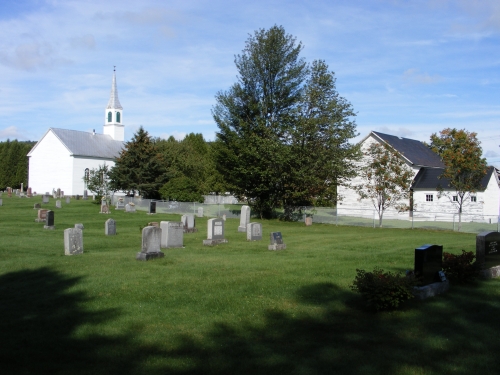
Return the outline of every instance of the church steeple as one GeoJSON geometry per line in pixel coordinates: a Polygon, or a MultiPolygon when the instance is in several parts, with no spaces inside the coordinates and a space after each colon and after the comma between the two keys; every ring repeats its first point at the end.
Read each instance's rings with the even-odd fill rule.
{"type": "Polygon", "coordinates": [[[123,108],[120,103],[118,96],[116,81],[116,70],[114,67],[112,84],[110,98],[107,106],[105,112],[105,120],[104,129],[103,133],[111,136],[115,140],[124,141],[123,111],[123,108]]]}

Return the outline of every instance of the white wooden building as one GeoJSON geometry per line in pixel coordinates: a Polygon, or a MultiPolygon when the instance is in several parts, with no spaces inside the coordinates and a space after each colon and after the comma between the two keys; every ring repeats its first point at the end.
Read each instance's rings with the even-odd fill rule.
{"type": "MultiPolygon", "coordinates": [[[[412,198],[406,202],[402,202],[413,208],[413,212],[405,213],[406,216],[414,215],[414,217],[427,217],[431,214],[435,217],[442,214],[442,219],[446,217],[452,219],[453,214],[457,212],[457,205],[453,203],[453,189],[448,186],[448,180],[438,178],[443,172],[444,165],[439,156],[422,142],[415,140],[372,131],[372,132],[361,141],[361,150],[366,152],[372,143],[386,144],[399,153],[406,164],[413,171],[412,198]],[[439,183],[448,195],[438,197],[437,187],[439,183]]],[[[482,190],[472,194],[464,205],[463,212],[469,214],[479,216],[485,216],[496,222],[500,213],[500,192],[499,171],[493,167],[489,167],[487,175],[481,180],[482,190]]],[[[373,203],[368,199],[360,200],[357,192],[346,186],[339,186],[338,195],[341,200],[338,206],[340,215],[365,216],[374,210],[373,203]],[[360,214],[365,211],[365,215],[360,214]]],[[[347,185],[362,185],[363,181],[359,176],[349,181],[347,185]]],[[[361,167],[367,161],[362,161],[357,165],[361,167]]]]}
{"type": "Polygon", "coordinates": [[[119,101],[116,83],[116,75],[114,71],[110,98],[105,111],[103,134],[55,128],[50,128],[30,151],[27,155],[29,159],[29,170],[28,185],[36,194],[50,193],[55,189],[59,188],[67,195],[82,195],[85,188],[83,177],[86,171],[97,168],[101,165],[114,166],[114,161],[118,156],[124,145],[123,109],[119,101]]]}

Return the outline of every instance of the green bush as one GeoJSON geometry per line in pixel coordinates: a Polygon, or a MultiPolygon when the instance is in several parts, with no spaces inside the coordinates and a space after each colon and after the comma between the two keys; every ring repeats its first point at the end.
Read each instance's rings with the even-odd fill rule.
{"type": "Polygon", "coordinates": [[[357,274],[351,289],[360,293],[366,299],[368,306],[373,308],[378,311],[399,308],[404,301],[414,297],[412,292],[413,288],[416,284],[415,278],[403,275],[398,273],[386,272],[379,268],[375,268],[373,272],[369,272],[357,269],[357,274]]]}
{"type": "Polygon", "coordinates": [[[445,252],[443,254],[443,262],[442,267],[447,276],[450,280],[460,284],[468,283],[476,279],[479,274],[480,269],[479,268],[477,262],[474,261],[475,257],[474,253],[471,251],[467,252],[464,250],[462,250],[462,254],[458,255],[453,254],[445,252]]]}

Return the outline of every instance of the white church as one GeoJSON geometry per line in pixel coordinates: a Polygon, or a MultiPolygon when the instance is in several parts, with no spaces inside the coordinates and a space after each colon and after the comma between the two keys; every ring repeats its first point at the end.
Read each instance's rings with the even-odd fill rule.
{"type": "Polygon", "coordinates": [[[83,195],[85,188],[83,177],[90,169],[95,169],[104,164],[112,168],[124,145],[123,109],[119,101],[116,80],[116,73],[114,70],[110,98],[105,111],[105,120],[102,134],[56,128],[49,128],[28,154],[29,164],[28,186],[32,188],[33,193],[42,194],[59,188],[67,195],[83,195]]]}

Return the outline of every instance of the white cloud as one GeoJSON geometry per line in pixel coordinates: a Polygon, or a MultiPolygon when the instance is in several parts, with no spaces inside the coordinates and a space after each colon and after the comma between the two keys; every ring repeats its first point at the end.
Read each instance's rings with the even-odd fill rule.
{"type": "Polygon", "coordinates": [[[15,126],[11,126],[0,130],[0,139],[4,140],[9,139],[28,140],[15,126]]]}
{"type": "Polygon", "coordinates": [[[436,75],[431,75],[427,73],[420,73],[418,69],[414,68],[411,68],[406,70],[403,74],[403,79],[407,82],[414,84],[431,84],[439,82],[443,80],[443,77],[436,75]]]}
{"type": "Polygon", "coordinates": [[[70,38],[70,43],[71,47],[75,48],[90,49],[95,49],[96,44],[94,36],[91,34],[87,34],[82,36],[70,38]]]}
{"type": "Polygon", "coordinates": [[[72,63],[72,61],[65,58],[57,57],[55,52],[50,43],[45,43],[33,42],[19,45],[10,54],[4,51],[0,52],[0,63],[7,66],[22,70],[33,71],[39,68],[51,68],[60,65],[67,65],[72,63]]]}

